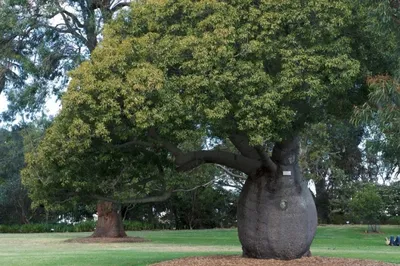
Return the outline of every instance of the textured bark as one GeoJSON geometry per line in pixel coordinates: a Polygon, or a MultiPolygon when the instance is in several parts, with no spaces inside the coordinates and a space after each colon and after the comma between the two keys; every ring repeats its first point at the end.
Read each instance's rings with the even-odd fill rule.
{"type": "Polygon", "coordinates": [[[123,225],[120,208],[119,205],[111,202],[103,201],[99,201],[97,204],[97,209],[98,219],[95,231],[92,235],[92,237],[111,237],[109,238],[125,237],[127,236],[124,230],[123,225]]]}
{"type": "Polygon", "coordinates": [[[264,169],[259,169],[258,174],[251,176],[247,179],[240,196],[238,207],[238,231],[243,251],[243,256],[255,258],[282,259],[294,259],[309,255],[309,249],[315,234],[317,223],[317,214],[313,198],[301,174],[297,159],[298,147],[298,141],[295,139],[290,141],[277,144],[274,148],[272,159],[277,164],[277,170],[272,172],[264,169]]]}

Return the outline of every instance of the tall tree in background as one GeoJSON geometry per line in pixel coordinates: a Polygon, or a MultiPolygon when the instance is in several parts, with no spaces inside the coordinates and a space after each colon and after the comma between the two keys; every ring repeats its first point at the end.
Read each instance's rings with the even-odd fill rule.
{"type": "Polygon", "coordinates": [[[92,0],[81,1],[71,0],[59,0],[55,1],[41,0],[4,0],[0,7],[0,93],[5,94],[8,100],[8,110],[2,114],[0,121],[14,121],[17,115],[29,115],[34,116],[38,112],[42,111],[45,103],[50,95],[59,95],[64,91],[69,79],[67,72],[75,67],[88,58],[101,39],[101,35],[104,25],[118,12],[129,5],[129,1],[117,0],[108,0],[104,1],[92,0]]]}
{"type": "MultiPolygon", "coordinates": [[[[391,72],[377,74],[375,76],[372,72],[368,78],[369,91],[368,100],[362,105],[356,106],[353,118],[353,122],[358,125],[364,126],[366,134],[365,148],[369,161],[367,162],[375,176],[380,176],[383,182],[390,181],[392,177],[399,175],[400,155],[398,151],[400,140],[399,136],[400,128],[400,82],[399,84],[400,66],[398,62],[391,72]]],[[[400,2],[396,0],[379,2],[375,11],[378,15],[382,23],[375,25],[374,30],[378,32],[383,37],[392,36],[398,42],[400,42],[400,33],[399,29],[400,21],[400,2]]],[[[397,50],[397,54],[392,57],[396,58],[400,58],[400,51],[397,50]]]]}
{"type": "Polygon", "coordinates": [[[30,218],[29,207],[30,203],[25,190],[21,185],[19,171],[24,166],[23,145],[23,139],[21,135],[21,129],[16,128],[11,131],[4,129],[0,129],[0,207],[0,220],[4,223],[12,223],[21,224],[29,223],[30,218]],[[10,215],[11,212],[14,215],[10,215]]]}
{"type": "Polygon", "coordinates": [[[360,127],[356,127],[347,121],[342,121],[332,118],[320,123],[309,125],[308,130],[302,134],[300,161],[307,179],[311,179],[315,182],[316,192],[316,204],[320,223],[332,223],[343,222],[344,215],[347,211],[348,204],[359,182],[366,181],[375,181],[373,180],[365,180],[362,151],[358,147],[362,140],[364,130],[360,127]]]}
{"type": "Polygon", "coordinates": [[[205,163],[215,163],[245,173],[248,177],[241,193],[238,208],[238,228],[244,256],[263,258],[294,259],[307,254],[315,233],[317,222],[314,202],[303,178],[298,163],[299,135],[308,125],[326,120],[330,116],[348,119],[355,101],[362,101],[365,94],[365,78],[367,74],[388,72],[394,65],[393,54],[397,44],[392,37],[378,38],[370,26],[377,21],[369,12],[369,6],[353,1],[243,1],[224,2],[210,1],[195,2],[184,0],[175,2],[154,1],[131,5],[131,12],[121,16],[106,29],[103,43],[92,54],[91,60],[82,64],[72,75],[73,79],[63,100],[63,108],[60,118],[53,126],[68,125],[61,135],[55,134],[42,143],[42,149],[64,150],[71,147],[78,154],[95,144],[130,145],[153,150],[162,149],[168,151],[179,171],[189,171],[205,163]],[[195,150],[186,148],[181,144],[199,138],[217,139],[223,143],[231,143],[237,148],[234,152],[213,148],[195,150]]]}
{"type": "Polygon", "coordinates": [[[17,1],[11,0],[5,0],[0,7],[0,92],[5,94],[9,102],[8,110],[3,115],[3,120],[13,120],[16,114],[32,114],[43,109],[46,99],[53,94],[59,96],[64,90],[69,79],[67,73],[89,57],[101,38],[101,34],[104,24],[111,20],[114,14],[129,5],[129,1],[117,0],[108,0],[104,1],[94,0],[79,1],[75,0],[21,0],[17,1]]]}
{"type": "Polygon", "coordinates": [[[48,124],[48,120],[43,120],[15,126],[10,129],[0,129],[0,215],[0,219],[1,223],[16,224],[24,224],[29,223],[37,218],[37,214],[36,209],[31,209],[31,201],[28,197],[27,189],[22,185],[21,180],[20,172],[24,165],[24,152],[36,147],[41,138],[44,134],[44,130],[48,124]]]}

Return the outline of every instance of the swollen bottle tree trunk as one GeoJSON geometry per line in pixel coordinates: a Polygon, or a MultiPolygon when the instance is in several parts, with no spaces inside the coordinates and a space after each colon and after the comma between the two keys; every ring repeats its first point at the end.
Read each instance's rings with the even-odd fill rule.
{"type": "MultiPolygon", "coordinates": [[[[241,242],[244,256],[248,257],[257,258],[284,259],[288,260],[310,255],[310,247],[316,231],[317,223],[317,214],[315,204],[307,182],[304,181],[298,164],[299,142],[298,136],[285,141],[276,143],[271,158],[264,147],[260,145],[252,146],[246,134],[242,132],[234,132],[228,138],[239,153],[235,153],[218,150],[204,150],[184,152],[171,143],[165,141],[162,145],[175,156],[175,163],[179,171],[188,171],[204,163],[214,163],[240,171],[248,175],[247,179],[241,193],[238,205],[237,219],[239,238],[241,242]]],[[[151,135],[155,139],[159,138],[156,132],[151,135]]]]}
{"type": "Polygon", "coordinates": [[[293,259],[302,257],[310,254],[309,248],[315,235],[317,224],[317,216],[315,204],[306,182],[303,179],[297,160],[298,148],[298,143],[296,139],[291,141],[277,144],[274,148],[272,159],[277,166],[275,171],[259,169],[257,173],[247,179],[240,196],[238,207],[238,232],[243,251],[245,257],[276,259],[293,259]]]}
{"type": "Polygon", "coordinates": [[[125,237],[127,236],[124,229],[121,215],[120,206],[114,203],[105,201],[99,201],[97,204],[97,210],[98,218],[95,230],[91,237],[111,237],[109,238],[125,237]]]}

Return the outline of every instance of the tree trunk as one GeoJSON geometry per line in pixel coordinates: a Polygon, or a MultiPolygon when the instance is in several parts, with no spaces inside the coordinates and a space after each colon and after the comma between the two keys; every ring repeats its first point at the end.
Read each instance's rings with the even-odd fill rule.
{"type": "Polygon", "coordinates": [[[97,202],[97,209],[98,219],[96,224],[96,228],[91,237],[111,237],[109,238],[125,237],[127,236],[124,230],[121,214],[120,208],[117,204],[110,202],[102,201],[97,202]]]}
{"type": "Polygon", "coordinates": [[[306,183],[303,179],[297,160],[298,148],[298,142],[296,138],[288,142],[283,142],[275,145],[272,158],[277,167],[276,172],[271,172],[265,169],[261,169],[253,176],[249,176],[242,190],[239,201],[237,218],[239,238],[242,245],[243,256],[252,258],[279,259],[294,259],[310,255],[309,249],[316,232],[317,222],[317,216],[315,203],[306,183]]]}
{"type": "Polygon", "coordinates": [[[322,179],[317,182],[316,183],[316,196],[315,200],[319,222],[322,223],[329,224],[330,222],[330,208],[329,195],[326,189],[325,179],[322,179]]]}

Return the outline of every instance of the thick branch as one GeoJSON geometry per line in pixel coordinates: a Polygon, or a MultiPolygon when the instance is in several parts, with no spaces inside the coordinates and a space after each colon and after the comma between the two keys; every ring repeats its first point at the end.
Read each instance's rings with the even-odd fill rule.
{"type": "Polygon", "coordinates": [[[170,198],[172,194],[172,192],[170,191],[166,191],[164,194],[156,196],[151,196],[140,198],[134,198],[123,200],[118,200],[111,198],[101,196],[97,195],[94,196],[95,199],[105,201],[116,203],[133,204],[145,203],[160,202],[164,201],[170,198]]]}
{"type": "Polygon", "coordinates": [[[274,172],[277,170],[277,166],[272,160],[265,150],[260,146],[259,145],[256,149],[261,159],[262,163],[263,166],[267,168],[270,172],[274,172]]]}
{"type": "Polygon", "coordinates": [[[155,128],[150,128],[148,133],[149,137],[153,138],[154,139],[158,142],[165,148],[174,156],[176,157],[182,154],[183,152],[177,146],[162,139],[160,137],[156,131],[155,128]]]}
{"type": "MultiPolygon", "coordinates": [[[[64,33],[69,33],[84,43],[87,44],[87,40],[72,27],[66,15],[62,12],[60,12],[61,17],[62,16],[64,22],[64,26],[68,29],[62,31],[64,31],[64,33]]],[[[51,26],[49,25],[46,27],[53,28],[55,27],[53,27],[51,26]]],[[[60,29],[56,29],[56,27],[55,29],[59,31],[60,33],[60,29]]]]}
{"type": "Polygon", "coordinates": [[[176,162],[177,166],[177,170],[182,171],[188,171],[197,167],[205,163],[213,163],[223,165],[240,171],[250,175],[254,173],[261,166],[261,162],[244,156],[228,152],[222,151],[204,151],[200,150],[202,151],[197,151],[185,153],[181,153],[176,156],[175,164],[176,162]]]}
{"type": "Polygon", "coordinates": [[[249,140],[247,136],[240,134],[233,134],[229,136],[230,141],[233,143],[236,148],[242,155],[256,160],[260,159],[259,155],[256,149],[249,144],[249,140]]]}
{"type": "Polygon", "coordinates": [[[75,25],[81,28],[85,27],[84,26],[75,15],[70,12],[69,12],[64,9],[63,10],[60,6],[60,12],[65,14],[70,17],[73,21],[75,25]]]}
{"type": "Polygon", "coordinates": [[[154,139],[158,142],[172,154],[175,158],[175,162],[178,171],[188,171],[193,169],[205,163],[213,163],[223,165],[227,167],[235,169],[245,173],[249,175],[255,173],[258,168],[261,167],[261,161],[254,159],[241,155],[229,152],[224,151],[202,150],[190,152],[184,152],[175,145],[164,140],[157,134],[155,128],[151,128],[148,133],[149,137],[154,139]]]}
{"type": "Polygon", "coordinates": [[[131,140],[125,143],[113,145],[116,147],[120,148],[124,148],[132,146],[140,146],[150,148],[154,147],[155,145],[154,143],[143,141],[137,140],[133,139],[135,140],[131,140]]]}

